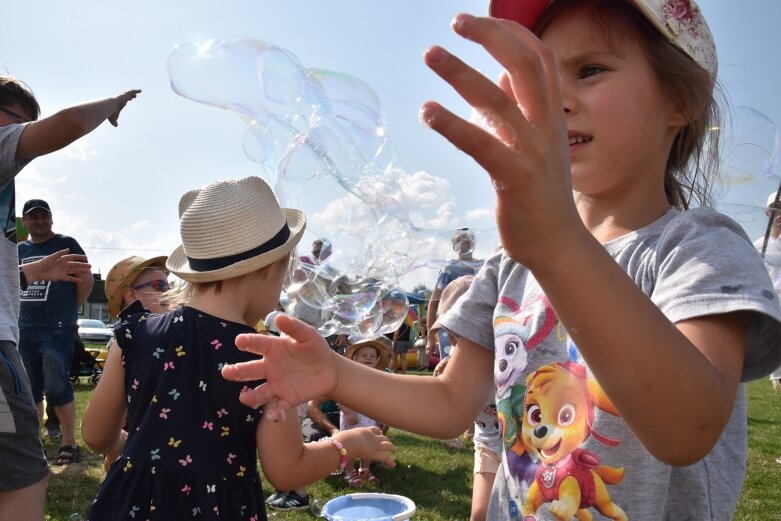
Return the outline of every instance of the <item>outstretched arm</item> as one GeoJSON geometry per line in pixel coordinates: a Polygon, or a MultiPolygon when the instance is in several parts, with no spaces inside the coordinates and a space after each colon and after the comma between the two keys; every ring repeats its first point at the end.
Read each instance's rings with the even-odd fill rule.
{"type": "Polygon", "coordinates": [[[245,392],[239,398],[250,407],[271,403],[264,414],[268,418],[279,419],[292,407],[309,399],[325,395],[384,424],[433,437],[448,438],[460,434],[474,419],[489,397],[493,387],[493,353],[462,338],[445,372],[439,377],[394,375],[356,363],[331,351],[316,330],[300,321],[280,314],[275,323],[286,336],[240,335],[235,344],[241,349],[263,355],[263,359],[224,367],[221,374],[229,380],[244,381],[266,378],[266,383],[245,392]],[[404,408],[389,407],[386,398],[390,394],[409,406],[404,408]]]}
{"type": "Polygon", "coordinates": [[[69,254],[69,249],[64,249],[45,257],[37,261],[26,263],[19,266],[24,271],[27,281],[56,281],[79,282],[79,275],[91,276],[91,268],[86,255],[73,254],[69,254]]]}
{"type": "Polygon", "coordinates": [[[114,97],[85,103],[64,109],[50,116],[28,124],[21,135],[16,149],[15,160],[29,160],[61,149],[96,129],[103,121],[108,120],[113,126],[117,126],[119,114],[128,102],[136,97],[140,90],[131,90],[114,97]]]}

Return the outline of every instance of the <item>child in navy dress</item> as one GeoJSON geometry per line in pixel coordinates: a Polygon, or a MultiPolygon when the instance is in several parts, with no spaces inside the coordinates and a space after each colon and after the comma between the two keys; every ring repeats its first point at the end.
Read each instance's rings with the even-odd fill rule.
{"type": "Polygon", "coordinates": [[[344,468],[350,456],[377,459],[393,466],[389,451],[396,450],[378,428],[359,429],[337,434],[331,439],[303,446],[298,419],[292,414],[283,422],[264,421],[262,412],[239,403],[238,394],[247,385],[256,386],[260,381],[239,384],[222,379],[220,369],[227,364],[250,360],[255,356],[235,348],[236,335],[255,332],[253,326],[277,305],[289,257],[305,228],[305,215],[297,210],[280,208],[269,186],[257,177],[233,181],[220,181],[183,195],[179,205],[182,244],[169,257],[166,268],[187,282],[178,295],[181,306],[165,315],[147,314],[140,305],[123,311],[103,376],[83,416],[82,435],[89,448],[116,458],[87,515],[87,519],[175,519],[179,518],[249,520],[266,519],[261,483],[256,463],[258,455],[268,480],[279,489],[290,490],[344,468]],[[127,435],[120,429],[127,413],[129,419],[127,435]]]}

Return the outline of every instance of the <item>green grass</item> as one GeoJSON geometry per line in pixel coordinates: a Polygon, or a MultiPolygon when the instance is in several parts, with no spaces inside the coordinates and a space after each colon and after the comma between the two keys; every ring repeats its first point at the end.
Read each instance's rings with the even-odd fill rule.
{"type": "MultiPolygon", "coordinates": [[[[382,481],[378,487],[364,490],[400,494],[411,498],[418,505],[417,521],[439,521],[469,519],[471,492],[472,451],[450,449],[443,442],[391,429],[389,435],[399,449],[396,458],[397,467],[393,469],[377,469],[376,474],[382,481]]],[[[767,379],[749,383],[749,461],[747,478],[734,519],[738,521],[781,519],[781,495],[778,490],[781,479],[781,466],[774,461],[781,453],[781,392],[773,391],[767,379]]],[[[101,457],[86,450],[79,438],[83,453],[83,462],[66,467],[52,467],[47,495],[46,520],[66,520],[72,512],[85,512],[104,476],[101,457]]],[[[351,491],[340,476],[327,478],[309,487],[310,496],[325,501],[351,491]]],[[[82,383],[75,387],[79,419],[93,388],[90,384],[82,383]]],[[[307,512],[277,512],[269,510],[269,518],[284,520],[312,520],[313,516],[307,512]]],[[[45,438],[46,453],[52,463],[56,458],[58,445],[45,438]]],[[[266,493],[272,492],[269,485],[264,483],[266,493]]]]}
{"type": "Polygon", "coordinates": [[[781,497],[779,485],[781,481],[781,465],[774,461],[781,455],[781,391],[774,391],[766,378],[749,384],[748,388],[749,402],[748,424],[749,440],[748,472],[734,520],[739,521],[781,519],[781,497]]]}

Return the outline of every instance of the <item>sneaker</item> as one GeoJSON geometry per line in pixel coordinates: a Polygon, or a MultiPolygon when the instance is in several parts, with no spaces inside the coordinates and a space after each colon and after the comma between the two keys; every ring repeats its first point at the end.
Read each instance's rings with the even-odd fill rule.
{"type": "Polygon", "coordinates": [[[269,507],[275,510],[285,511],[286,510],[305,510],[309,508],[309,500],[308,496],[302,497],[294,491],[289,491],[276,501],[268,504],[269,507]]]}
{"type": "Polygon", "coordinates": [[[47,436],[51,438],[57,438],[61,437],[61,430],[59,424],[51,424],[47,426],[46,427],[47,436]]]}
{"type": "Polygon", "coordinates": [[[278,500],[283,496],[286,495],[286,492],[280,491],[275,490],[273,494],[269,496],[264,500],[267,505],[278,500]]]}

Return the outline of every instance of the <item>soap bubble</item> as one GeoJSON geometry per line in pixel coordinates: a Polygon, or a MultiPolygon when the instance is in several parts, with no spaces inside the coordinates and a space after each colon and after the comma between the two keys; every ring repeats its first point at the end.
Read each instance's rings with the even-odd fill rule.
{"type": "Polygon", "coordinates": [[[397,153],[387,130],[382,106],[375,91],[360,78],[332,71],[304,67],[293,53],[267,42],[250,39],[210,40],[202,45],[187,43],[174,47],[166,62],[172,89],[180,95],[197,102],[232,111],[248,125],[241,144],[247,157],[257,163],[283,206],[303,209],[307,214],[307,231],[291,264],[281,301],[286,311],[315,326],[324,335],[339,333],[364,335],[393,332],[406,317],[409,304],[399,285],[402,278],[419,267],[441,267],[451,255],[450,230],[432,229],[427,223],[441,216],[424,214],[422,199],[439,213],[448,191],[441,186],[434,188],[419,183],[432,181],[418,176],[414,187],[404,182],[411,177],[399,167],[397,153]],[[330,251],[316,257],[305,251],[315,238],[327,239],[330,251]],[[415,195],[418,204],[411,204],[409,195],[415,195]]]}

